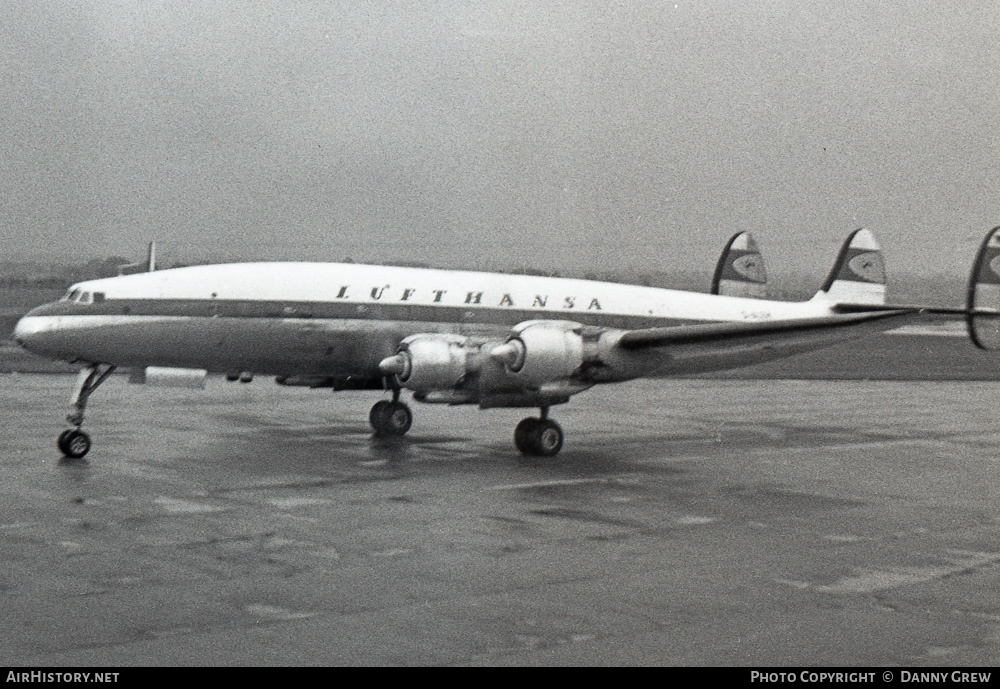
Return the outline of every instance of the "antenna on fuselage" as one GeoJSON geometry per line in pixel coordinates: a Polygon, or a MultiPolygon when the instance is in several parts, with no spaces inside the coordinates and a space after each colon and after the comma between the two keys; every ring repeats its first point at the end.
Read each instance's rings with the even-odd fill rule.
{"type": "Polygon", "coordinates": [[[155,241],[150,241],[148,248],[146,263],[136,263],[119,266],[119,275],[127,275],[145,272],[152,272],[156,270],[156,245],[155,241]]]}

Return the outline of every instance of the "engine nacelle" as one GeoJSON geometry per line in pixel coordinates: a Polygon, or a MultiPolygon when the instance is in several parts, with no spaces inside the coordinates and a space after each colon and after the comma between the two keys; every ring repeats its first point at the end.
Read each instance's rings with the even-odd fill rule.
{"type": "Polygon", "coordinates": [[[584,362],[584,341],[581,324],[567,321],[530,321],[516,326],[512,334],[503,345],[493,348],[490,356],[503,362],[506,372],[524,385],[537,386],[545,383],[567,379],[579,370],[584,362]]]}
{"type": "Polygon", "coordinates": [[[394,356],[384,359],[379,365],[380,370],[387,375],[393,375],[400,386],[419,392],[426,392],[438,390],[451,390],[459,387],[470,370],[471,356],[479,352],[479,346],[470,342],[465,336],[447,334],[417,334],[403,340],[394,356]]]}

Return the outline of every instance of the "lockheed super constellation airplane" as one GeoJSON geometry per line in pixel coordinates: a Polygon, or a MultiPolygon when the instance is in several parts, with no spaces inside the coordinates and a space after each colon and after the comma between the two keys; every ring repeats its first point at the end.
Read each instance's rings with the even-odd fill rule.
{"type": "Polygon", "coordinates": [[[26,349],[46,356],[83,364],[71,402],[70,427],[59,436],[58,446],[67,457],[82,457],[90,450],[90,438],[80,429],[88,397],[118,367],[130,367],[134,380],[224,373],[232,380],[267,374],[281,384],[339,389],[382,389],[392,394],[372,407],[369,418],[376,435],[402,435],[411,427],[412,413],[399,397],[404,387],[420,402],[495,407],[538,407],[541,415],[521,420],[513,434],[521,453],[552,457],[563,445],[563,430],[548,415],[550,408],[597,384],[731,368],[785,357],[898,326],[918,317],[965,317],[972,340],[983,349],[1000,347],[1000,226],[988,234],[974,262],[965,309],[946,309],[887,305],[885,264],[874,236],[864,228],[849,236],[821,290],[808,302],[765,301],[766,270],[755,242],[746,232],[733,237],[720,259],[709,294],[574,279],[336,263],[242,263],[155,270],[152,251],[146,271],[74,284],[62,300],[35,308],[18,321],[14,337],[26,349]]]}

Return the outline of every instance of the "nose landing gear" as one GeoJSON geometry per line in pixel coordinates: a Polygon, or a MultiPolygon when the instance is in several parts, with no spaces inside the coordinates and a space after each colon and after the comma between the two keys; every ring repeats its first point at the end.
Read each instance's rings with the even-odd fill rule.
{"type": "Polygon", "coordinates": [[[59,436],[57,442],[58,447],[65,457],[74,459],[83,457],[89,452],[91,445],[90,437],[81,430],[87,401],[89,397],[106,379],[109,375],[115,371],[116,367],[108,364],[92,364],[79,372],[71,400],[74,410],[65,418],[74,428],[64,430],[59,436]]]}

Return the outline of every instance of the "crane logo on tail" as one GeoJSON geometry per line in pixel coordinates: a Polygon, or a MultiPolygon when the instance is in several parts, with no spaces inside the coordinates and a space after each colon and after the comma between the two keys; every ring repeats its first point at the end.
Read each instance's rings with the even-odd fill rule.
{"type": "Polygon", "coordinates": [[[749,281],[759,283],[765,283],[767,279],[765,270],[758,253],[749,253],[734,258],[731,263],[733,270],[741,277],[749,281]]]}
{"type": "Polygon", "coordinates": [[[880,252],[865,251],[854,256],[847,262],[847,266],[857,279],[861,281],[883,284],[886,280],[886,274],[883,257],[880,252]]]}
{"type": "Polygon", "coordinates": [[[992,259],[989,263],[989,267],[996,277],[995,281],[1000,282],[1000,251],[992,259]]]}

